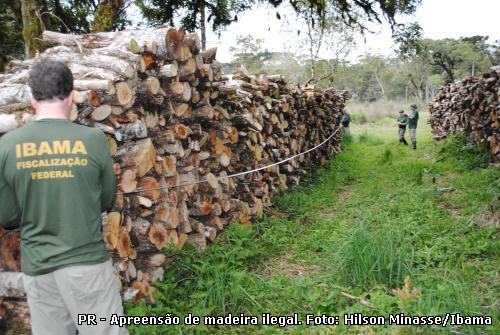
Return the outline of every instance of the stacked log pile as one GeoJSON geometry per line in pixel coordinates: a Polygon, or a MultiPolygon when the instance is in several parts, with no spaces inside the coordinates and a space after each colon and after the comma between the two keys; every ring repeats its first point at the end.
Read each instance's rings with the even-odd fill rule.
{"type": "MultiPolygon", "coordinates": [[[[48,48],[39,58],[48,57],[65,62],[73,71],[75,79],[74,103],[70,120],[84,125],[101,129],[108,137],[110,150],[115,162],[118,187],[113,211],[104,215],[103,226],[104,238],[113,258],[117,276],[123,282],[125,298],[140,297],[152,298],[151,282],[162,278],[166,257],[159,250],[172,245],[181,248],[188,242],[203,250],[227,224],[237,221],[249,226],[252,217],[262,215],[264,207],[270,205],[272,194],[298,184],[305,173],[321,164],[340,150],[339,133],[318,149],[282,164],[232,178],[226,176],[263,167],[308,150],[326,139],[337,130],[344,111],[345,91],[323,90],[312,86],[300,87],[279,75],[265,76],[250,75],[243,66],[233,76],[223,76],[214,62],[216,49],[201,51],[198,36],[171,28],[162,28],[153,30],[100,33],[84,35],[68,35],[46,31],[42,35],[48,48]]],[[[31,121],[33,112],[29,103],[28,70],[38,59],[12,62],[8,73],[0,75],[0,132],[6,132],[31,121]]],[[[1,241],[0,268],[4,271],[19,271],[18,233],[7,233],[1,241]]]]}
{"type": "Polygon", "coordinates": [[[492,160],[497,162],[500,161],[500,83],[499,77],[500,73],[493,69],[489,73],[485,74],[481,77],[470,77],[458,82],[444,86],[439,91],[434,101],[430,107],[430,120],[434,136],[437,140],[456,132],[461,132],[465,134],[470,142],[477,144],[482,143],[487,143],[492,156],[492,160]]]}

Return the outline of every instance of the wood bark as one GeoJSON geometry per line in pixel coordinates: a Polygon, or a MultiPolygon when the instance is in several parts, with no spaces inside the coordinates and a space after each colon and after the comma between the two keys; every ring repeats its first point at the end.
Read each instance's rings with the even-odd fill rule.
{"type": "Polygon", "coordinates": [[[37,52],[41,51],[43,45],[40,42],[40,38],[42,31],[41,22],[39,17],[41,12],[43,8],[43,1],[37,0],[21,0],[21,4],[22,22],[23,28],[22,33],[24,41],[25,47],[25,57],[30,58],[34,57],[37,52]]]}

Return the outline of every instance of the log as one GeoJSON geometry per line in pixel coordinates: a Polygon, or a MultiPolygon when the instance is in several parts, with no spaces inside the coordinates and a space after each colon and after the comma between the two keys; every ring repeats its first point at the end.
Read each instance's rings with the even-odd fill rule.
{"type": "Polygon", "coordinates": [[[22,276],[24,275],[20,272],[0,272],[0,297],[25,297],[26,293],[24,289],[23,281],[22,276]]]}
{"type": "Polygon", "coordinates": [[[178,74],[180,78],[186,78],[190,76],[196,72],[197,68],[196,62],[194,58],[190,57],[186,62],[179,65],[178,74]]]}
{"type": "Polygon", "coordinates": [[[102,121],[106,119],[112,112],[112,107],[109,105],[102,105],[94,109],[94,110],[91,114],[93,120],[98,121],[102,121]]]}
{"type": "Polygon", "coordinates": [[[159,76],[165,78],[169,78],[176,77],[178,72],[178,68],[177,63],[173,63],[171,64],[167,64],[162,66],[159,71],[159,76]]]}
{"type": "Polygon", "coordinates": [[[165,42],[165,37],[169,28],[156,28],[158,29],[129,30],[76,35],[72,34],[63,34],[46,30],[42,34],[42,38],[46,46],[64,45],[81,49],[85,48],[92,49],[97,49],[101,48],[110,49],[116,49],[128,51],[135,53],[146,51],[154,44],[156,48],[157,53],[166,55],[167,50],[165,42]]]}
{"type": "Polygon", "coordinates": [[[185,103],[173,103],[172,106],[172,114],[179,117],[185,115],[189,114],[189,112],[191,108],[189,104],[185,103]]]}
{"type": "Polygon", "coordinates": [[[79,91],[87,91],[91,90],[98,91],[103,91],[111,95],[116,94],[116,89],[113,81],[109,80],[91,79],[86,80],[74,80],[74,88],[79,91]]]}
{"type": "Polygon", "coordinates": [[[169,56],[173,59],[182,62],[186,61],[192,57],[191,51],[189,49],[183,41],[185,34],[184,30],[180,28],[178,32],[175,28],[171,28],[167,31],[165,44],[166,44],[169,56]]]}
{"type": "MultiPolygon", "coordinates": [[[[56,61],[67,63],[77,64],[83,66],[100,69],[99,68],[110,70],[121,76],[125,79],[132,78],[135,74],[136,69],[134,67],[135,64],[131,64],[124,60],[115,57],[109,56],[94,52],[87,55],[79,53],[72,52],[71,49],[64,47],[55,47],[45,51],[44,56],[56,61]]],[[[39,61],[37,58],[23,61],[22,63],[17,63],[17,65],[27,68],[39,61]]]]}
{"type": "Polygon", "coordinates": [[[212,119],[214,116],[214,108],[210,105],[206,105],[201,107],[195,108],[192,112],[192,116],[201,118],[212,119]]]}
{"type": "Polygon", "coordinates": [[[131,143],[125,145],[117,151],[116,156],[120,159],[124,161],[127,166],[132,166],[137,168],[137,175],[140,177],[144,176],[149,170],[153,167],[156,160],[156,151],[154,146],[150,138],[147,138],[131,143]]]}
{"type": "Polygon", "coordinates": [[[21,242],[19,234],[15,231],[6,232],[3,228],[0,228],[0,271],[12,271],[16,272],[20,271],[20,244],[21,242]]]}
{"type": "Polygon", "coordinates": [[[161,87],[160,86],[160,81],[155,77],[150,76],[145,80],[141,82],[137,89],[137,92],[149,95],[157,95],[159,92],[161,87]]]}
{"type": "Polygon", "coordinates": [[[197,33],[191,33],[190,34],[186,34],[183,40],[184,44],[188,47],[193,55],[194,55],[198,54],[201,49],[202,46],[201,41],[197,33]]]}
{"type": "Polygon", "coordinates": [[[212,64],[216,57],[217,49],[217,47],[212,47],[214,48],[211,48],[201,52],[202,57],[205,64],[212,64]]]}
{"type": "Polygon", "coordinates": [[[10,131],[16,129],[16,128],[28,123],[32,120],[34,116],[33,115],[29,113],[25,113],[21,114],[20,113],[12,114],[6,114],[0,113],[0,134],[9,132],[10,131]]]}
{"type": "Polygon", "coordinates": [[[31,92],[28,86],[23,84],[0,84],[0,106],[15,104],[22,103],[28,103],[30,100],[31,92]]]}
{"type": "Polygon", "coordinates": [[[119,82],[115,84],[116,90],[116,103],[123,106],[129,106],[134,99],[134,95],[132,90],[128,83],[126,82],[119,82]]]}

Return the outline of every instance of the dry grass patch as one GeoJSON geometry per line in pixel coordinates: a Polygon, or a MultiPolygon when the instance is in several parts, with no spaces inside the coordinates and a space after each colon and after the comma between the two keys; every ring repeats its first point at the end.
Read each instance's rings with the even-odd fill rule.
{"type": "Polygon", "coordinates": [[[268,261],[264,264],[262,270],[258,272],[263,275],[271,277],[274,276],[280,276],[285,275],[291,277],[296,277],[311,276],[315,274],[321,270],[320,266],[314,265],[304,265],[291,261],[286,255],[282,255],[278,257],[268,261]]]}

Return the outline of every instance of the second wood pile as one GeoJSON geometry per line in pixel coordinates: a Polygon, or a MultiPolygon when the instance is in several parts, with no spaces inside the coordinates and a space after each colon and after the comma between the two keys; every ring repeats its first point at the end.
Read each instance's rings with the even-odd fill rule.
{"type": "Polygon", "coordinates": [[[493,161],[500,162],[500,73],[493,69],[489,72],[480,77],[470,77],[452,84],[445,85],[440,90],[430,108],[430,120],[435,139],[440,139],[446,137],[450,134],[457,132],[465,133],[470,142],[477,144],[482,143],[487,143],[493,161]]]}
{"type": "MultiPolygon", "coordinates": [[[[227,224],[237,221],[249,226],[252,217],[262,215],[264,207],[270,205],[272,194],[298,184],[306,171],[318,166],[340,150],[339,144],[340,132],[320,148],[281,165],[235,178],[223,178],[229,175],[265,166],[305,151],[320,143],[337,130],[344,111],[346,96],[345,91],[323,90],[312,86],[300,87],[278,75],[268,76],[250,76],[243,67],[232,76],[222,76],[219,67],[214,64],[216,48],[201,52],[199,37],[170,27],[152,30],[128,31],[82,35],[69,35],[45,31],[43,39],[48,49],[39,56],[64,61],[73,71],[75,78],[74,104],[71,117],[74,122],[100,129],[108,135],[110,151],[114,159],[118,185],[114,210],[104,217],[104,238],[113,257],[116,271],[124,286],[126,299],[139,296],[152,298],[150,282],[163,278],[163,268],[166,258],[160,249],[173,245],[182,248],[187,241],[203,250],[227,224]]],[[[33,112],[29,105],[28,70],[38,59],[12,62],[10,72],[0,75],[0,132],[6,132],[29,121],[33,112]]],[[[3,271],[19,271],[17,234],[7,233],[2,240],[1,266],[3,271]]]]}

